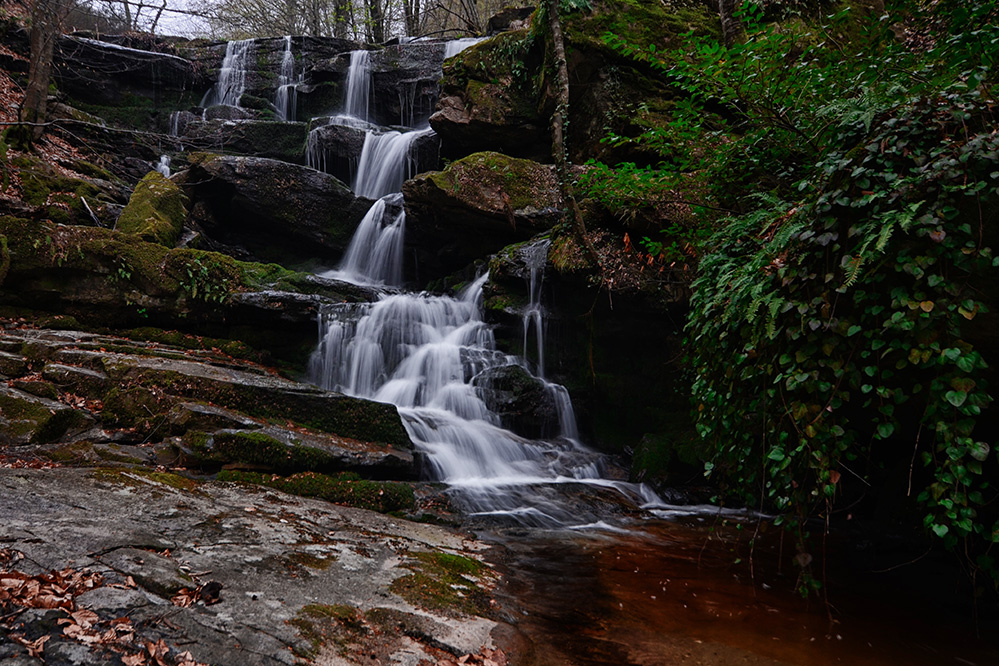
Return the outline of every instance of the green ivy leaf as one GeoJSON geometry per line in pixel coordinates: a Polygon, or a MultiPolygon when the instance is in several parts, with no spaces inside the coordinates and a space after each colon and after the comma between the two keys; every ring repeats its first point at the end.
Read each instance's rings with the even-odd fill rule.
{"type": "Polygon", "coordinates": [[[945,392],[945,399],[951,404],[956,407],[963,405],[967,398],[968,394],[962,391],[952,391],[945,392]]]}

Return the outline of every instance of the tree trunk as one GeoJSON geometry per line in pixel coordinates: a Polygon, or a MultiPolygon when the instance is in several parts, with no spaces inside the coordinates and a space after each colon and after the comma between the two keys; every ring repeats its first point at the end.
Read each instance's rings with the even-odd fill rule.
{"type": "Polygon", "coordinates": [[[367,0],[368,12],[370,41],[374,43],[381,43],[385,41],[384,20],[384,14],[381,0],[367,0]]]}
{"type": "Polygon", "coordinates": [[[333,36],[340,38],[346,38],[348,34],[348,29],[351,19],[351,11],[350,3],[346,0],[334,0],[334,17],[333,36]]]}
{"type": "MultiPolygon", "coordinates": [[[[48,90],[53,66],[54,47],[60,33],[62,19],[68,11],[62,0],[36,0],[32,8],[31,16],[29,74],[24,98],[19,115],[21,122],[44,124],[46,118],[48,90]]],[[[40,139],[45,127],[36,126],[24,134],[34,140],[40,139]]]]}
{"type": "Polygon", "coordinates": [[[740,25],[733,15],[736,3],[735,0],[718,0],[718,8],[724,42],[726,46],[733,44],[741,29],[740,25]]]}
{"type": "Polygon", "coordinates": [[[545,0],[548,14],[552,43],[552,53],[556,71],[555,90],[556,110],[552,119],[552,151],[562,196],[568,209],[571,223],[574,230],[590,259],[597,268],[602,270],[600,259],[594,247],[586,234],[586,229],[582,214],[575,197],[569,166],[569,160],[564,131],[568,120],[569,102],[569,84],[564,42],[558,10],[558,0],[545,0]]]}

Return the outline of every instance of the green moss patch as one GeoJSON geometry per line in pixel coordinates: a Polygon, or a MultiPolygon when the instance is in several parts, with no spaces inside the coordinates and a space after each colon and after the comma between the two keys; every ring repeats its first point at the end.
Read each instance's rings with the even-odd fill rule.
{"type": "Polygon", "coordinates": [[[595,3],[592,11],[582,11],[569,14],[564,20],[564,31],[567,40],[572,44],[597,50],[613,57],[617,57],[602,41],[601,36],[609,32],[619,36],[623,41],[641,47],[654,45],[659,49],[677,46],[682,36],[688,33],[721,37],[720,23],[717,11],[709,10],[706,3],[695,0],[625,0],[612,2],[603,1],[595,3]]]}
{"type": "MultiPolygon", "coordinates": [[[[91,212],[102,214],[104,204],[112,202],[112,198],[92,182],[63,174],[52,165],[35,157],[24,155],[11,160],[11,164],[17,171],[21,182],[22,196],[25,202],[42,209],[45,216],[58,223],[92,225],[94,221],[91,212]]],[[[103,221],[110,224],[111,218],[103,221]]]]}
{"type": "Polygon", "coordinates": [[[290,445],[263,433],[242,431],[231,431],[215,433],[210,446],[210,458],[215,461],[226,463],[239,463],[262,466],[275,470],[312,470],[330,466],[333,462],[333,457],[321,450],[293,443],[290,445]]]}
{"type": "Polygon", "coordinates": [[[250,483],[274,488],[294,495],[319,498],[333,503],[386,513],[414,508],[415,498],[412,487],[403,483],[379,482],[364,480],[354,473],[343,473],[333,476],[307,472],[286,477],[264,474],[226,470],[219,473],[218,480],[250,483]]]}
{"type": "Polygon", "coordinates": [[[288,555],[288,560],[294,564],[311,569],[322,570],[328,569],[336,558],[325,558],[303,552],[296,552],[288,555]]]}
{"type": "Polygon", "coordinates": [[[324,646],[336,645],[344,653],[348,645],[354,642],[369,631],[363,617],[358,609],[347,605],[307,604],[293,619],[288,621],[310,645],[310,649],[299,655],[303,657],[315,657],[324,646]]]}
{"type": "Polygon", "coordinates": [[[187,216],[187,198],[177,185],[157,171],[152,171],[138,183],[127,205],[118,218],[117,227],[119,231],[138,235],[142,240],[172,247],[176,244],[187,216]]]}
{"type": "Polygon", "coordinates": [[[411,569],[414,573],[394,580],[389,589],[414,605],[444,612],[448,614],[485,615],[490,611],[489,594],[476,579],[481,579],[488,574],[488,570],[481,562],[464,556],[439,552],[418,552],[410,554],[411,558],[404,566],[411,569]]]}

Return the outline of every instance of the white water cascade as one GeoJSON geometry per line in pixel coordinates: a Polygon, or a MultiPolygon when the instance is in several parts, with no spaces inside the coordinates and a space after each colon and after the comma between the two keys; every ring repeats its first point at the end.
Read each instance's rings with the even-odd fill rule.
{"type": "Polygon", "coordinates": [[[522,360],[497,351],[491,328],[482,320],[480,310],[482,288],[488,276],[484,274],[456,298],[426,294],[388,293],[372,304],[336,306],[324,313],[321,323],[322,339],[310,365],[313,378],[325,388],[397,405],[412,440],[426,456],[432,477],[449,484],[458,491],[458,499],[472,514],[502,516],[524,525],[551,526],[579,524],[578,508],[552,501],[552,493],[544,489],[569,483],[616,487],[637,502],[644,501],[640,488],[600,479],[602,456],[584,449],[562,436],[548,441],[531,441],[501,427],[500,418],[489,409],[475,380],[488,371],[522,364],[522,360]]]}
{"type": "Polygon", "coordinates": [[[383,132],[367,131],[358,165],[353,190],[357,195],[369,198],[378,198],[401,190],[403,182],[416,174],[417,166],[416,159],[412,154],[411,148],[416,140],[433,132],[429,129],[406,132],[391,131],[383,132]]]}
{"type": "MultiPolygon", "coordinates": [[[[310,376],[318,385],[351,395],[395,404],[414,443],[424,454],[429,475],[451,486],[455,498],[470,514],[504,522],[545,527],[606,525],[598,503],[573,501],[560,488],[604,487],[627,497],[627,504],[647,505],[659,499],[645,486],[603,479],[606,457],[581,446],[568,392],[564,387],[544,380],[542,280],[549,242],[543,241],[522,249],[529,272],[530,303],[524,313],[525,346],[532,330],[538,349],[539,414],[549,422],[541,429],[550,435],[546,440],[531,440],[504,428],[501,417],[488,406],[496,394],[493,378],[512,370],[530,376],[526,360],[497,351],[492,330],[481,318],[480,302],[487,275],[481,276],[457,298],[419,293],[385,293],[375,303],[333,305],[321,314],[319,345],[310,362],[310,376]]],[[[397,191],[410,159],[409,144],[419,132],[368,132],[355,184],[356,192],[380,197],[358,227],[339,269],[325,275],[362,284],[402,284],[402,254],[405,226],[402,195],[397,191]]]]}
{"type": "Polygon", "coordinates": [[[461,38],[448,41],[445,45],[445,53],[444,58],[447,59],[460,53],[464,50],[480,42],[485,38],[478,37],[476,38],[461,38]]]}
{"type": "Polygon", "coordinates": [[[343,114],[363,121],[369,120],[371,85],[371,76],[370,53],[364,49],[351,52],[347,81],[347,89],[343,114]]]}
{"type": "Polygon", "coordinates": [[[160,156],[160,158],[156,166],[155,165],[155,170],[162,174],[165,177],[169,178],[171,174],[170,163],[171,165],[171,160],[170,156],[165,154],[160,156]]]}
{"type": "Polygon", "coordinates": [[[404,180],[415,175],[418,167],[413,148],[415,141],[434,132],[428,128],[404,132],[379,128],[368,121],[371,85],[371,65],[368,51],[355,51],[351,53],[343,112],[327,118],[326,123],[310,131],[306,151],[307,165],[325,171],[328,156],[322,145],[323,126],[338,125],[363,130],[365,137],[351,188],[357,195],[377,200],[362,220],[338,269],[323,275],[366,285],[400,285],[402,281],[402,260],[405,219],[400,191],[404,180]]]}
{"type": "Polygon", "coordinates": [[[217,82],[214,87],[205,94],[200,105],[205,108],[217,105],[224,105],[237,107],[246,87],[246,77],[248,60],[253,44],[253,39],[247,39],[228,42],[217,82]]]}
{"type": "Polygon", "coordinates": [[[295,121],[297,116],[297,87],[302,81],[302,75],[295,76],[295,61],[292,49],[292,36],[284,36],[284,46],[278,79],[278,86],[275,98],[274,105],[279,119],[288,122],[295,121]]]}

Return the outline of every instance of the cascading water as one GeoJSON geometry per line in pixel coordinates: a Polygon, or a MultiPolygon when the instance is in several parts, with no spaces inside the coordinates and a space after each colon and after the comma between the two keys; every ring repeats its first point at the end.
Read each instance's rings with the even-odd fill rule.
{"type": "Polygon", "coordinates": [[[219,77],[214,87],[205,94],[200,105],[205,108],[217,105],[224,105],[238,107],[246,86],[247,65],[253,44],[253,39],[230,41],[226,47],[226,51],[219,74],[219,77]]]}
{"type": "Polygon", "coordinates": [[[310,131],[306,149],[307,165],[325,171],[329,160],[322,141],[324,128],[335,125],[364,130],[365,136],[352,186],[357,195],[377,200],[361,222],[339,268],[324,275],[361,284],[378,285],[400,285],[402,280],[402,259],[405,218],[400,191],[404,180],[416,174],[418,165],[412,151],[415,141],[434,132],[429,128],[407,132],[382,129],[368,122],[371,84],[371,66],[368,51],[355,51],[351,53],[343,113],[328,118],[310,131]]]}
{"type": "Polygon", "coordinates": [[[370,208],[360,223],[346,251],[339,269],[326,273],[325,277],[332,277],[359,284],[376,284],[399,285],[402,281],[403,264],[402,258],[405,222],[405,213],[402,207],[403,199],[401,193],[393,193],[382,197],[370,208]]]}
{"type": "MultiPolygon", "coordinates": [[[[544,332],[541,282],[549,244],[545,241],[525,247],[524,263],[529,267],[530,303],[524,313],[524,348],[533,330],[537,352],[537,377],[531,377],[526,361],[497,351],[491,328],[483,322],[479,306],[486,276],[479,277],[458,299],[427,294],[387,293],[374,303],[333,305],[321,315],[320,344],[309,365],[313,381],[329,389],[397,405],[411,438],[425,455],[431,476],[455,488],[456,497],[471,514],[504,517],[520,524],[551,526],[598,523],[602,516],[562,500],[554,488],[568,484],[611,487],[640,504],[656,498],[646,487],[601,479],[605,458],[579,444],[574,414],[566,388],[544,380],[544,332]],[[501,417],[488,406],[498,391],[492,378],[514,370],[538,387],[539,412],[548,440],[530,440],[504,428],[501,417]]],[[[366,285],[402,284],[405,219],[400,185],[417,170],[411,147],[432,129],[404,132],[375,128],[369,124],[371,67],[367,51],[352,52],[343,112],[310,132],[309,164],[316,167],[328,157],[318,147],[324,125],[344,125],[363,128],[366,133],[353,186],[356,194],[378,199],[361,222],[339,268],[325,275],[366,285]]],[[[465,40],[446,49],[455,54],[475,41],[465,40]]]]}
{"type": "Polygon", "coordinates": [[[460,53],[464,50],[482,41],[485,38],[460,38],[446,42],[444,59],[452,57],[460,53]]]}
{"type": "Polygon", "coordinates": [[[171,158],[167,155],[161,155],[161,156],[155,168],[156,171],[169,178],[171,174],[170,166],[171,162],[171,158]]]}
{"type": "Polygon", "coordinates": [[[391,131],[385,132],[367,131],[358,166],[353,188],[357,195],[369,198],[378,198],[401,190],[403,182],[417,173],[417,162],[411,151],[413,145],[420,137],[430,135],[434,130],[427,129],[418,131],[404,132],[391,131]]]}
{"type": "Polygon", "coordinates": [[[284,46],[278,79],[278,84],[274,104],[278,117],[281,121],[295,121],[297,117],[297,87],[302,81],[301,75],[296,79],[295,72],[295,61],[292,49],[292,36],[284,36],[284,46]]]}
{"type": "Polygon", "coordinates": [[[537,375],[543,379],[545,375],[544,350],[543,315],[541,303],[541,291],[544,265],[546,261],[550,242],[545,240],[540,242],[532,244],[521,250],[520,254],[523,258],[529,274],[528,286],[529,294],[529,302],[522,312],[523,328],[523,351],[527,355],[530,333],[532,326],[535,333],[536,343],[537,375]]]}
{"type": "Polygon", "coordinates": [[[371,76],[370,53],[365,50],[351,51],[350,62],[347,78],[347,89],[344,108],[344,114],[351,117],[365,121],[369,119],[371,76]]]}
{"type": "MultiPolygon", "coordinates": [[[[322,315],[322,340],[312,360],[311,374],[324,388],[397,405],[411,438],[426,455],[433,477],[459,490],[458,498],[472,514],[513,516],[515,522],[543,526],[567,525],[578,521],[578,508],[554,503],[544,488],[559,484],[584,482],[599,485],[614,485],[598,478],[601,457],[560,438],[544,442],[530,441],[501,427],[499,417],[489,410],[473,380],[483,372],[521,363],[519,359],[497,352],[491,328],[481,320],[480,305],[484,274],[458,298],[420,294],[390,294],[367,306],[352,304],[330,308],[322,315]]],[[[637,501],[641,499],[638,491],[631,491],[637,501]]]]}

